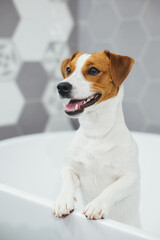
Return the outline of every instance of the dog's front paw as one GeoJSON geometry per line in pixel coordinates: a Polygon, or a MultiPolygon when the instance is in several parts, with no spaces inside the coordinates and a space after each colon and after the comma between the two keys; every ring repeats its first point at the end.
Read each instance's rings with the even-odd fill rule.
{"type": "Polygon", "coordinates": [[[95,220],[106,218],[107,218],[108,214],[110,210],[110,205],[106,203],[108,202],[106,202],[98,199],[95,199],[86,206],[83,212],[88,219],[95,220]]]}
{"type": "Polygon", "coordinates": [[[56,201],[53,208],[53,215],[56,215],[56,217],[64,217],[68,215],[72,212],[74,211],[74,204],[76,200],[76,199],[73,195],[67,194],[60,194],[56,200],[56,201]]]}

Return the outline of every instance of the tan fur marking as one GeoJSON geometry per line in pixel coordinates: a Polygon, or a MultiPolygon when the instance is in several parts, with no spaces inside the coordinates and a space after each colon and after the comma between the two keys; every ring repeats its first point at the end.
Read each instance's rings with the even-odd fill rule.
{"type": "Polygon", "coordinates": [[[119,87],[124,80],[126,78],[130,71],[134,62],[135,61],[131,58],[124,56],[113,54],[108,51],[103,51],[105,52],[92,53],[91,57],[87,60],[82,69],[82,72],[84,76],[88,81],[92,82],[92,88],[91,90],[95,93],[101,93],[101,97],[98,102],[98,103],[104,101],[117,95],[118,93],[119,87]],[[94,76],[88,74],[88,71],[90,67],[94,67],[98,69],[100,72],[98,75],[94,76]]]}
{"type": "Polygon", "coordinates": [[[68,67],[72,68],[71,69],[71,74],[72,74],[76,67],[76,63],[80,55],[81,57],[82,53],[80,52],[76,52],[70,57],[72,58],[68,58],[64,60],[61,64],[61,72],[64,78],[67,78],[68,76],[66,73],[67,66],[68,67]]]}
{"type": "Polygon", "coordinates": [[[92,53],[91,57],[88,59],[82,69],[82,72],[84,76],[88,81],[92,82],[92,89],[93,93],[101,93],[102,95],[98,103],[106,100],[117,95],[118,91],[118,88],[114,85],[112,80],[111,78],[109,66],[109,60],[106,55],[102,52],[98,52],[100,53],[92,53]],[[88,70],[90,67],[94,67],[101,71],[100,72],[97,76],[88,75],[88,70]]]}

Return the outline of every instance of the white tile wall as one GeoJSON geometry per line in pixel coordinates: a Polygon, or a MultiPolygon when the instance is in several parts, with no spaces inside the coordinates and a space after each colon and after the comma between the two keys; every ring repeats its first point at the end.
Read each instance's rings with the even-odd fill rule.
{"type": "Polygon", "coordinates": [[[43,131],[49,131],[66,130],[71,129],[73,125],[77,126],[76,122],[71,121],[64,115],[61,103],[57,97],[56,88],[57,83],[62,79],[60,71],[60,64],[62,60],[70,56],[71,52],[79,50],[87,52],[101,51],[105,49],[121,54],[125,54],[133,57],[136,61],[131,73],[125,83],[124,111],[128,127],[133,130],[160,132],[160,93],[160,69],[159,65],[160,47],[160,0],[63,0],[1,0],[0,3],[0,139],[16,136],[16,135],[33,133],[43,131]]]}

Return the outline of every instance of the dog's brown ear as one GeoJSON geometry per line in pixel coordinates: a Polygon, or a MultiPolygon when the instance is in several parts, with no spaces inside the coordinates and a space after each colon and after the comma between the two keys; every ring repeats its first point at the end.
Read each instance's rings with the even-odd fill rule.
{"type": "Polygon", "coordinates": [[[135,61],[131,58],[127,56],[118,55],[105,50],[105,54],[107,55],[110,60],[110,71],[112,80],[117,87],[119,87],[128,75],[135,61]]]}
{"type": "Polygon", "coordinates": [[[82,54],[81,53],[80,51],[76,51],[76,52],[72,54],[71,58],[71,62],[78,54],[82,54]]]}
{"type": "Polygon", "coordinates": [[[61,64],[61,72],[64,78],[65,78],[65,74],[67,66],[77,55],[81,55],[82,53],[80,51],[76,51],[78,52],[73,53],[71,57],[64,60],[61,64]]]}
{"type": "Polygon", "coordinates": [[[64,60],[61,64],[61,72],[63,77],[65,78],[65,74],[67,66],[70,61],[70,58],[68,58],[64,60]]]}

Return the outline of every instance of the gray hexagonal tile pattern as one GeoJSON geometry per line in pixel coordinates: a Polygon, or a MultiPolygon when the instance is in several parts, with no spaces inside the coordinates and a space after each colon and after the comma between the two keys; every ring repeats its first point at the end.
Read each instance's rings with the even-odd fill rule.
{"type": "Polygon", "coordinates": [[[91,52],[92,50],[91,46],[93,41],[93,40],[89,31],[88,30],[87,26],[84,24],[79,24],[75,25],[72,32],[70,36],[69,43],[70,48],[73,52],[78,51],[87,52],[91,52]]]}
{"type": "Polygon", "coordinates": [[[89,17],[88,27],[88,31],[92,34],[92,37],[96,40],[100,40],[109,38],[113,35],[116,25],[117,21],[117,17],[113,8],[111,4],[107,2],[105,3],[100,4],[96,5],[92,5],[93,9],[89,17]]]}
{"type": "Polygon", "coordinates": [[[159,78],[160,76],[160,66],[159,62],[160,54],[160,40],[152,40],[149,45],[143,58],[143,62],[146,68],[147,73],[148,73],[151,78],[159,78]]]}
{"type": "Polygon", "coordinates": [[[23,134],[29,134],[36,133],[44,131],[46,124],[48,120],[48,114],[42,103],[38,102],[35,102],[31,103],[27,103],[24,108],[19,119],[18,124],[23,134]]]}
{"type": "Polygon", "coordinates": [[[142,92],[145,87],[146,83],[147,85],[148,80],[144,71],[141,65],[137,62],[135,62],[131,71],[127,78],[125,79],[124,84],[124,100],[130,100],[134,101],[136,96],[136,99],[140,97],[142,92]]]}
{"type": "Polygon", "coordinates": [[[92,5],[93,0],[80,0],[82,1],[69,0],[68,3],[68,5],[71,11],[73,16],[76,21],[83,21],[87,20],[88,17],[91,11],[92,5]]]}
{"type": "Polygon", "coordinates": [[[0,3],[0,37],[7,38],[12,36],[17,25],[19,21],[19,16],[17,11],[12,1],[13,0],[1,0],[0,3]]]}
{"type": "Polygon", "coordinates": [[[49,114],[52,115],[58,116],[60,114],[64,112],[64,110],[62,102],[59,97],[57,91],[57,86],[59,82],[60,81],[50,81],[47,86],[43,97],[43,101],[46,108],[49,114]]]}
{"type": "Polygon", "coordinates": [[[101,51],[108,50],[112,52],[114,51],[113,43],[109,42],[105,41],[107,42],[99,42],[93,43],[92,48],[92,52],[97,52],[101,51]]]}
{"type": "Polygon", "coordinates": [[[160,134],[160,125],[158,124],[148,124],[147,128],[146,126],[146,131],[149,132],[153,133],[160,134]]]}
{"type": "Polygon", "coordinates": [[[48,80],[48,79],[47,75],[42,66],[39,62],[25,62],[22,67],[19,73],[17,80],[17,82],[21,91],[26,99],[36,99],[41,98],[48,80]]]}
{"type": "Polygon", "coordinates": [[[138,103],[134,102],[125,102],[124,100],[123,104],[123,108],[125,119],[126,124],[130,130],[134,130],[143,131],[143,130],[145,126],[145,119],[143,114],[142,113],[140,106],[139,107],[138,103]]]}
{"type": "Polygon", "coordinates": [[[138,20],[133,20],[129,21],[126,21],[121,23],[118,29],[117,36],[116,34],[115,41],[116,45],[119,52],[124,55],[129,55],[135,58],[139,57],[142,51],[144,46],[147,39],[147,37],[143,28],[141,24],[138,20]]]}
{"type": "Polygon", "coordinates": [[[0,124],[0,139],[12,137],[20,135],[48,131],[68,130],[79,127],[76,119],[72,121],[64,115],[62,104],[60,100],[56,95],[56,85],[62,78],[60,71],[60,65],[62,60],[70,56],[74,51],[91,52],[102,51],[106,49],[116,53],[133,57],[136,61],[130,74],[124,82],[124,112],[127,125],[132,130],[160,133],[160,113],[159,109],[160,97],[160,69],[159,65],[160,47],[160,0],[38,0],[34,1],[22,0],[0,0],[0,85],[1,95],[0,124]],[[13,110],[11,102],[16,104],[13,110]]]}
{"type": "Polygon", "coordinates": [[[116,3],[120,13],[123,17],[133,17],[138,16],[140,15],[142,11],[145,6],[146,0],[133,0],[135,1],[131,0],[116,0],[116,3]]]}
{"type": "Polygon", "coordinates": [[[158,0],[152,0],[150,1],[149,2],[149,3],[147,7],[147,9],[144,15],[144,22],[146,26],[146,27],[151,35],[157,36],[160,35],[160,25],[159,27],[160,19],[160,1],[158,0]]]}
{"type": "Polygon", "coordinates": [[[2,140],[8,138],[12,138],[18,136],[20,136],[20,133],[16,125],[10,125],[6,126],[0,127],[0,140],[2,140]]]}
{"type": "Polygon", "coordinates": [[[19,55],[15,46],[10,40],[4,39],[0,39],[0,81],[6,81],[11,80],[11,81],[15,80],[15,78],[19,70],[21,63],[21,59],[20,61],[19,55]]]}
{"type": "Polygon", "coordinates": [[[57,78],[61,79],[62,75],[61,74],[60,68],[61,64],[62,61],[67,58],[70,57],[70,52],[69,48],[67,44],[63,42],[50,42],[48,45],[44,55],[43,64],[43,65],[46,70],[48,74],[51,78],[57,78]]]}
{"type": "Polygon", "coordinates": [[[146,113],[146,115],[150,123],[155,123],[155,121],[158,125],[160,122],[160,81],[156,83],[151,83],[148,87],[148,88],[144,96],[143,101],[144,105],[144,109],[146,113]]]}

